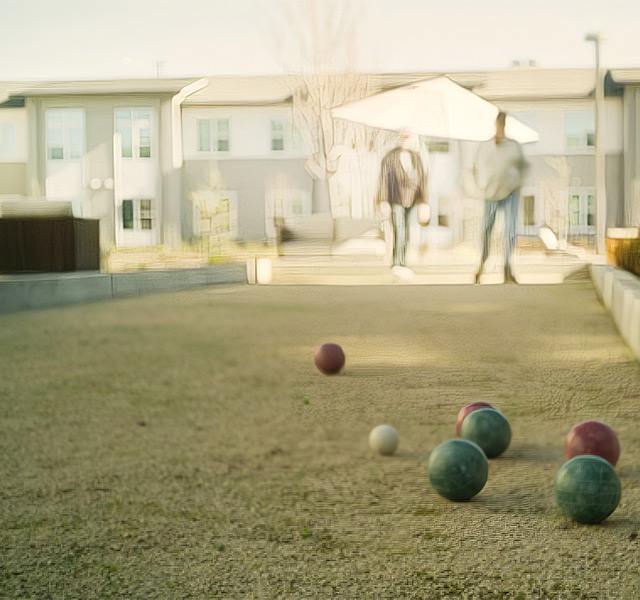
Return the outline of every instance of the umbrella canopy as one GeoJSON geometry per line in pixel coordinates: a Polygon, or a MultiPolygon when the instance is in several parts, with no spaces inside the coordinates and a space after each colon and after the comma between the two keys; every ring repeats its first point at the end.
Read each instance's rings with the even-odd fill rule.
{"type": "MultiPolygon", "coordinates": [[[[391,131],[404,131],[432,138],[450,139],[470,141],[487,141],[495,136],[495,120],[499,111],[497,106],[457,84],[445,76],[435,78],[415,83],[384,92],[334,108],[331,112],[333,117],[391,131]]],[[[536,142],[539,138],[538,133],[511,116],[507,116],[505,131],[505,135],[521,143],[536,142]]]]}

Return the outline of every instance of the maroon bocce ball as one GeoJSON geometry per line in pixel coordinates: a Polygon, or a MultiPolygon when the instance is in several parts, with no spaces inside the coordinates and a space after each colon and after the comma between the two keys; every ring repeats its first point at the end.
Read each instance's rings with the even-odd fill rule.
{"type": "Polygon", "coordinates": [[[460,409],[457,419],[456,431],[456,435],[460,438],[460,433],[463,422],[467,415],[472,412],[479,409],[488,408],[496,410],[495,407],[488,403],[484,402],[474,402],[460,409]]]}
{"type": "Polygon", "coordinates": [[[333,375],[339,373],[345,364],[345,356],[343,350],[338,344],[332,343],[326,343],[321,345],[316,352],[314,359],[316,367],[325,375],[333,375]]]}
{"type": "Polygon", "coordinates": [[[576,456],[588,454],[602,457],[615,467],[620,455],[620,446],[618,438],[616,434],[612,428],[604,423],[596,421],[588,421],[576,425],[570,430],[565,439],[564,448],[565,458],[567,461],[576,456]]]}

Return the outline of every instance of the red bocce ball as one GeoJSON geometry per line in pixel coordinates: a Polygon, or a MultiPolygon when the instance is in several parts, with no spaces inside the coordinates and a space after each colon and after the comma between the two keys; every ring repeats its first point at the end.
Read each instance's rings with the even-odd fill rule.
{"type": "Polygon", "coordinates": [[[345,363],[345,356],[343,350],[338,344],[332,343],[326,343],[321,345],[316,352],[314,359],[316,367],[325,375],[333,375],[339,373],[342,369],[345,363]]]}
{"type": "Polygon", "coordinates": [[[576,456],[588,454],[602,457],[615,467],[620,454],[620,446],[618,438],[616,434],[612,428],[604,423],[596,421],[588,421],[576,425],[570,430],[565,439],[564,448],[565,458],[567,461],[576,456]]]}
{"type": "Polygon", "coordinates": [[[460,433],[463,422],[467,415],[473,411],[485,408],[490,408],[495,410],[495,407],[488,403],[484,402],[474,402],[460,409],[457,419],[456,431],[456,435],[460,438],[460,433]]]}

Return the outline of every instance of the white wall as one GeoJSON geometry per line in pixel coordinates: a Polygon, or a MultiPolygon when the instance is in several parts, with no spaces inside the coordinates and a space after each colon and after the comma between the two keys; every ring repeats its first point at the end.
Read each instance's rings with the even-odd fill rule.
{"type": "Polygon", "coordinates": [[[293,158],[303,157],[307,155],[302,142],[299,148],[286,148],[292,145],[293,140],[285,138],[285,149],[281,151],[271,151],[271,118],[282,118],[286,121],[292,122],[292,109],[288,107],[275,106],[273,107],[186,107],[182,108],[183,136],[183,155],[185,160],[209,160],[254,159],[259,158],[270,159],[293,158]],[[197,119],[215,119],[229,119],[229,152],[203,152],[197,150],[197,119]]]}

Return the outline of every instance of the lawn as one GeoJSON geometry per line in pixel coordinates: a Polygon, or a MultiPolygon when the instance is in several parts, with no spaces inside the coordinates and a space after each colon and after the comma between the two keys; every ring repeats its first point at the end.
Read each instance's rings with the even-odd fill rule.
{"type": "Polygon", "coordinates": [[[467,286],[293,287],[229,286],[0,316],[0,597],[45,599],[162,598],[640,598],[640,367],[596,297],[589,280],[554,286],[467,286]],[[591,419],[605,421],[617,431],[623,449],[616,469],[622,481],[622,501],[603,525],[579,525],[562,516],[555,505],[552,482],[563,461],[563,437],[575,423],[591,419]],[[427,463],[431,449],[453,436],[459,407],[476,400],[490,401],[509,418],[514,436],[506,454],[490,461],[488,485],[469,503],[452,503],[438,496],[428,484],[427,463]],[[332,378],[321,375],[313,364],[314,349],[325,340],[341,344],[348,358],[344,372],[332,378]],[[400,447],[393,457],[373,456],[366,443],[370,429],[386,422],[400,430],[400,447]]]}

